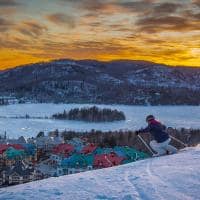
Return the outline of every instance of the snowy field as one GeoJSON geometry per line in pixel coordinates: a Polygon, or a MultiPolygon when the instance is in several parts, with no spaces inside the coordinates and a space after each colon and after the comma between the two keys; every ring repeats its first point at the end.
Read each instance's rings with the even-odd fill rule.
{"type": "Polygon", "coordinates": [[[32,199],[51,200],[121,200],[195,200],[199,199],[200,185],[200,147],[188,148],[187,150],[174,155],[166,156],[140,161],[133,163],[116,167],[93,171],[55,178],[51,178],[44,180],[30,183],[7,188],[0,189],[0,199],[11,200],[28,200],[32,199]]]}
{"type": "MultiPolygon", "coordinates": [[[[125,129],[134,130],[146,126],[145,121],[145,116],[149,114],[154,114],[160,120],[168,126],[176,127],[178,128],[182,127],[187,128],[200,128],[200,106],[136,106],[114,105],[99,105],[100,107],[104,107],[113,109],[117,109],[124,112],[126,116],[126,120],[124,121],[103,123],[91,123],[76,121],[65,121],[46,119],[20,119],[0,118],[0,134],[4,133],[5,130],[10,137],[17,137],[23,135],[26,137],[34,136],[40,131],[48,132],[56,129],[61,130],[71,130],[88,131],[92,129],[107,131],[108,130],[114,130],[125,129]]],[[[26,104],[15,104],[17,105],[0,106],[0,117],[7,117],[24,116],[27,114],[33,117],[43,117],[47,116],[49,117],[53,114],[64,111],[64,109],[68,111],[69,109],[77,107],[91,106],[94,104],[26,104]]]]}

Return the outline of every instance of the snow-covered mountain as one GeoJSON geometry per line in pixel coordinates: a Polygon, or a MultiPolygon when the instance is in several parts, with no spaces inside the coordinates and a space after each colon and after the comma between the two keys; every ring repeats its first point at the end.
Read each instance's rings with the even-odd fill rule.
{"type": "Polygon", "coordinates": [[[7,188],[0,189],[0,199],[25,200],[33,199],[50,200],[72,200],[70,199],[77,200],[126,200],[166,200],[170,199],[177,200],[195,200],[199,199],[200,177],[200,173],[199,169],[200,165],[200,146],[189,148],[177,154],[173,155],[147,159],[133,163],[116,167],[93,171],[55,178],[51,178],[44,180],[7,188]]]}
{"type": "Polygon", "coordinates": [[[91,60],[73,61],[75,60],[57,60],[51,62],[34,64],[20,67],[0,72],[0,91],[2,95],[13,95],[22,101],[41,102],[53,102],[76,103],[108,103],[137,104],[142,105],[147,104],[156,105],[160,104],[164,105],[173,104],[189,104],[200,105],[200,68],[178,67],[171,67],[143,61],[130,61],[126,60],[118,61],[102,62],[91,60]]]}

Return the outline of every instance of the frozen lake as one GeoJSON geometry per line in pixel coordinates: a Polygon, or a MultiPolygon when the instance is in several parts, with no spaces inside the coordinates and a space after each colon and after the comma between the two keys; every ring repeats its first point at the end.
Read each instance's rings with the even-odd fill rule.
{"type": "MultiPolygon", "coordinates": [[[[40,131],[48,132],[56,129],[61,130],[71,130],[88,131],[92,129],[105,131],[110,130],[114,130],[125,129],[134,130],[146,126],[145,119],[146,115],[152,114],[154,115],[167,126],[170,126],[178,128],[182,127],[187,128],[200,128],[200,106],[137,106],[115,105],[97,105],[97,106],[106,108],[117,109],[124,112],[126,116],[126,120],[118,122],[98,123],[91,123],[76,121],[70,121],[66,120],[64,121],[48,119],[20,119],[0,118],[0,134],[2,134],[6,131],[10,138],[17,137],[22,135],[26,137],[34,136],[40,131]]],[[[93,104],[14,104],[16,105],[0,106],[0,117],[7,117],[24,116],[27,114],[33,117],[43,117],[47,116],[50,117],[51,115],[56,113],[70,110],[71,108],[89,106],[93,106],[93,104]]]]}

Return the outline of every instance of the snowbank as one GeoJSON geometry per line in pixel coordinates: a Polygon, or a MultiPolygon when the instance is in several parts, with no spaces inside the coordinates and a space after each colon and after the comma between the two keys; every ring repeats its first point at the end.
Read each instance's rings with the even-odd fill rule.
{"type": "Polygon", "coordinates": [[[165,199],[182,200],[193,199],[195,200],[199,198],[200,180],[200,146],[193,148],[189,148],[175,155],[168,156],[149,159],[121,166],[71,175],[56,178],[52,178],[40,181],[12,187],[0,189],[0,199],[10,199],[14,200],[33,199],[48,199],[56,200],[54,199],[79,200],[93,199],[100,200],[104,199],[107,200],[136,200],[165,199]]]}

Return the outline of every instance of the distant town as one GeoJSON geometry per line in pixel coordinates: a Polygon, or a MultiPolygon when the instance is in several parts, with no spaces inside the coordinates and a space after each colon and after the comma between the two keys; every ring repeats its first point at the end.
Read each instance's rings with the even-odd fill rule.
{"type": "Polygon", "coordinates": [[[26,139],[22,136],[17,139],[9,139],[6,132],[0,136],[0,187],[2,187],[19,184],[51,177],[55,177],[64,175],[77,173],[95,169],[110,167],[131,162],[138,160],[147,158],[148,154],[136,150],[136,149],[126,146],[118,146],[110,141],[113,144],[112,147],[103,147],[97,144],[93,143],[87,141],[87,138],[81,137],[82,138],[74,137],[68,140],[57,132],[59,131],[53,131],[46,136],[42,131],[34,138],[30,138],[26,139]]]}
{"type": "MultiPolygon", "coordinates": [[[[36,137],[26,138],[22,136],[17,139],[10,139],[5,131],[4,135],[0,135],[0,187],[4,187],[34,181],[51,177],[55,177],[98,169],[116,166],[147,158],[150,156],[148,149],[139,141],[134,131],[111,131],[105,132],[94,130],[89,131],[91,132],[81,132],[67,131],[59,132],[58,130],[54,130],[45,135],[44,132],[39,132],[36,137]]],[[[200,140],[199,130],[187,129],[175,129],[169,128],[168,132],[186,143],[190,146],[194,146],[198,144],[200,140]]],[[[173,145],[180,149],[185,147],[175,141],[172,141],[173,145]]],[[[151,140],[147,133],[141,136],[147,141],[151,140]]]]}

